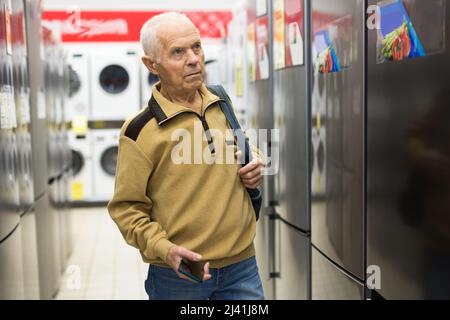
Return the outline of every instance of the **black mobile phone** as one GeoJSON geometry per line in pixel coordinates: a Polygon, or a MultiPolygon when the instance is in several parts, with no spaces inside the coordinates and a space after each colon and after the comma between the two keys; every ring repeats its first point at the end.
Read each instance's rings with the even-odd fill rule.
{"type": "Polygon", "coordinates": [[[192,280],[196,282],[202,282],[203,280],[204,270],[203,270],[205,262],[200,262],[188,260],[186,259],[182,259],[178,271],[192,280]]]}

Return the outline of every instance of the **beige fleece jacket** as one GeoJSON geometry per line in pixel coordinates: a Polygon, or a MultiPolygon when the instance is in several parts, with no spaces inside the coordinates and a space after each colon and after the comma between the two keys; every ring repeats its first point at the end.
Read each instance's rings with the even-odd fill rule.
{"type": "Polygon", "coordinates": [[[127,243],[139,249],[144,262],[166,267],[165,260],[170,247],[176,244],[201,254],[204,261],[209,261],[212,268],[223,267],[243,260],[255,254],[253,243],[256,227],[255,215],[250,198],[237,172],[241,166],[237,163],[225,164],[210,161],[234,152],[234,146],[225,132],[230,127],[217,102],[221,99],[214,95],[203,85],[199,91],[203,99],[203,119],[191,109],[171,102],[159,93],[159,83],[152,88],[153,100],[137,116],[125,122],[120,134],[119,149],[114,195],[108,206],[110,215],[117,225],[127,243]],[[194,134],[202,136],[201,147],[207,163],[199,160],[195,152],[189,155],[180,146],[190,146],[194,150],[194,134]],[[205,124],[207,128],[221,132],[222,136],[207,138],[205,124]],[[184,159],[190,159],[192,164],[173,162],[174,153],[184,159]]]}

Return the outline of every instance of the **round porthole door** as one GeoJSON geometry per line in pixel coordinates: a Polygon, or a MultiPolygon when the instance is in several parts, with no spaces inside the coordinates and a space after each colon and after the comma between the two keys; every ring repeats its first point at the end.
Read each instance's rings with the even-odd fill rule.
{"type": "Polygon", "coordinates": [[[74,150],[71,151],[72,155],[72,168],[73,176],[74,176],[78,175],[83,168],[84,166],[84,158],[82,154],[78,151],[74,150]]]}
{"type": "Polygon", "coordinates": [[[69,97],[71,97],[79,91],[81,87],[81,81],[79,76],[77,72],[70,66],[69,67],[69,97]]]}
{"type": "Polygon", "coordinates": [[[114,64],[106,66],[100,73],[99,78],[100,84],[103,90],[111,94],[118,94],[122,92],[127,89],[130,80],[129,75],[126,69],[119,65],[114,64]]]}
{"type": "Polygon", "coordinates": [[[100,161],[101,167],[104,172],[108,175],[111,176],[115,176],[118,152],[118,148],[117,146],[113,146],[108,148],[102,153],[100,161]]]}

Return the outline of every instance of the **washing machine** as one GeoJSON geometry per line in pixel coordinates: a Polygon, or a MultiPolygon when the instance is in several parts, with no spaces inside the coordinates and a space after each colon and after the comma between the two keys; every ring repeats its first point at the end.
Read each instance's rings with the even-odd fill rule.
{"type": "Polygon", "coordinates": [[[314,197],[319,197],[325,195],[326,189],[326,134],[325,127],[321,126],[315,126],[312,128],[311,161],[311,195],[314,197]]]}
{"type": "Polygon", "coordinates": [[[122,54],[106,53],[91,56],[90,65],[90,77],[92,92],[90,120],[116,121],[124,120],[135,113],[141,108],[141,104],[139,76],[139,58],[135,51],[129,51],[122,54]]]}
{"type": "Polygon", "coordinates": [[[72,121],[77,116],[88,117],[90,112],[90,93],[88,57],[86,54],[79,52],[74,52],[68,56],[69,72],[68,70],[69,84],[69,93],[65,103],[65,115],[66,121],[72,121]]]}
{"type": "Polygon", "coordinates": [[[92,145],[90,131],[89,131],[84,135],[78,135],[72,131],[68,132],[69,145],[72,157],[72,178],[70,182],[70,190],[69,198],[71,202],[91,202],[93,199],[93,186],[92,182],[93,178],[92,165],[92,145]]]}
{"type": "Polygon", "coordinates": [[[141,108],[147,105],[148,102],[151,97],[151,92],[153,84],[154,84],[159,81],[159,77],[156,75],[150,72],[147,68],[143,63],[141,63],[140,68],[140,77],[141,97],[140,106],[141,108]]]}
{"type": "Polygon", "coordinates": [[[93,169],[93,195],[96,202],[104,202],[108,201],[112,198],[114,190],[115,176],[118,152],[118,144],[120,132],[120,129],[98,129],[90,131],[92,132],[93,169]]]}

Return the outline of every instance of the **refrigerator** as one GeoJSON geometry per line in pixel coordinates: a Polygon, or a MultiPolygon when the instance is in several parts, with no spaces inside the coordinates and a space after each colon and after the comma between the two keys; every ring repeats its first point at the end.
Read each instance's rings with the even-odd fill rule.
{"type": "Polygon", "coordinates": [[[310,243],[309,187],[310,121],[310,109],[311,97],[310,93],[311,81],[310,77],[311,63],[309,48],[309,33],[310,5],[309,1],[297,0],[272,1],[273,33],[272,39],[273,53],[272,57],[273,65],[273,91],[274,127],[278,132],[278,169],[274,176],[275,212],[274,244],[275,272],[275,299],[301,300],[310,299],[310,268],[311,264],[310,243]]]}
{"type": "MultiPolygon", "coordinates": [[[[272,48],[270,42],[272,30],[271,23],[270,6],[271,2],[266,0],[248,0],[246,4],[247,20],[246,30],[247,38],[246,50],[248,82],[248,127],[246,132],[249,137],[251,143],[258,146],[268,156],[266,148],[270,142],[270,135],[265,135],[259,140],[258,130],[269,130],[273,128],[273,79],[271,55],[272,48]],[[250,132],[255,133],[252,140],[250,132]]],[[[276,275],[274,238],[275,234],[274,205],[274,177],[266,175],[261,188],[263,202],[257,227],[255,240],[256,256],[266,300],[276,298],[275,287],[275,281],[276,275]]]]}
{"type": "Polygon", "coordinates": [[[364,187],[365,181],[364,169],[365,155],[365,108],[365,1],[360,0],[311,0],[311,17],[312,88],[312,99],[310,119],[311,148],[311,181],[310,185],[311,203],[311,271],[311,299],[365,299],[365,290],[366,272],[364,187]]]}
{"type": "Polygon", "coordinates": [[[16,110],[17,127],[16,132],[18,156],[16,160],[19,191],[20,219],[20,225],[22,236],[23,251],[24,285],[24,299],[39,299],[39,287],[38,264],[36,238],[36,220],[34,204],[33,174],[32,170],[31,137],[30,127],[31,123],[30,110],[30,104],[26,42],[25,18],[24,13],[24,5],[23,1],[12,1],[12,8],[11,23],[12,45],[13,77],[14,95],[16,110]]]}
{"type": "Polygon", "coordinates": [[[56,243],[54,227],[55,223],[55,214],[50,203],[49,177],[48,136],[49,125],[47,116],[46,93],[50,74],[46,72],[44,39],[41,24],[41,9],[39,3],[35,1],[24,1],[25,7],[27,43],[27,52],[30,92],[31,112],[31,132],[32,154],[33,186],[36,217],[36,230],[37,238],[40,299],[52,299],[57,291],[59,279],[59,263],[57,259],[56,243]]]}
{"type": "Polygon", "coordinates": [[[13,41],[11,33],[11,26],[12,10],[10,2],[1,0],[0,5],[0,65],[1,69],[0,80],[0,284],[0,299],[24,299],[24,280],[22,256],[22,238],[20,224],[19,197],[19,187],[17,179],[17,139],[16,134],[17,126],[14,96],[12,51],[13,41]]]}
{"type": "Polygon", "coordinates": [[[379,5],[378,28],[368,29],[367,58],[367,265],[379,270],[379,281],[369,282],[375,296],[387,299],[450,299],[450,210],[449,199],[450,137],[449,124],[450,114],[449,101],[450,83],[447,78],[450,67],[450,0],[373,1],[369,0],[368,5],[379,5]],[[389,48],[389,39],[397,45],[389,48]]]}

